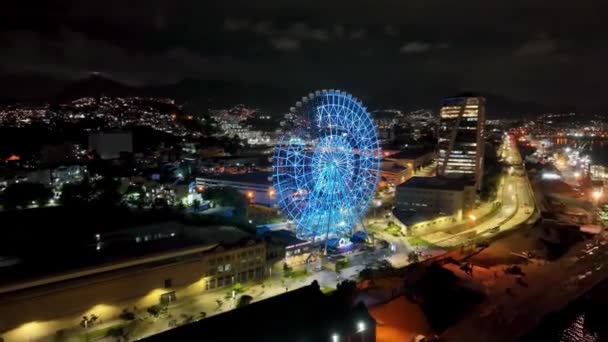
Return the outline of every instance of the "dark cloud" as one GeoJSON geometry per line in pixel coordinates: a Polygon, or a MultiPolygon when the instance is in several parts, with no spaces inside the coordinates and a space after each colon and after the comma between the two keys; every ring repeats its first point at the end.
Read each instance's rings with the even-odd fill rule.
{"type": "Polygon", "coordinates": [[[299,40],[287,37],[283,37],[279,38],[274,38],[270,39],[270,44],[276,49],[280,51],[296,51],[300,49],[300,45],[301,45],[299,40]]]}
{"type": "Polygon", "coordinates": [[[604,62],[608,55],[604,42],[608,31],[602,14],[608,9],[608,3],[590,0],[586,2],[529,0],[493,1],[472,0],[456,2],[448,0],[406,1],[387,0],[335,1],[307,0],[225,1],[111,0],[72,1],[50,0],[35,5],[26,1],[6,3],[0,16],[0,74],[37,73],[66,78],[75,78],[96,71],[133,84],[156,84],[173,82],[182,78],[223,79],[243,83],[308,88],[342,86],[370,93],[358,95],[363,98],[381,92],[395,94],[395,103],[422,105],[451,91],[466,89],[493,92],[509,97],[557,105],[566,101],[582,107],[602,107],[601,93],[605,92],[604,80],[608,75],[604,62]]]}
{"type": "Polygon", "coordinates": [[[405,54],[415,54],[420,53],[427,52],[438,49],[444,49],[450,46],[446,43],[440,43],[436,44],[417,41],[413,41],[405,44],[399,49],[400,53],[405,54]]]}
{"type": "Polygon", "coordinates": [[[556,40],[549,38],[541,33],[538,37],[524,43],[516,50],[516,55],[523,56],[546,55],[551,54],[556,51],[558,47],[558,43],[556,40]]]}

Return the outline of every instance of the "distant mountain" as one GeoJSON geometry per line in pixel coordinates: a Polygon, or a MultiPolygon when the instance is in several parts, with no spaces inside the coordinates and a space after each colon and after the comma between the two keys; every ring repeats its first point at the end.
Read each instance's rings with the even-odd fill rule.
{"type": "Polygon", "coordinates": [[[257,107],[271,111],[286,111],[303,95],[302,91],[266,85],[245,84],[227,81],[186,79],[174,84],[143,88],[144,92],[151,96],[166,96],[175,98],[186,103],[186,106],[194,110],[200,110],[210,108],[223,108],[234,105],[238,103],[243,103],[249,106],[257,107]]]}
{"type": "Polygon", "coordinates": [[[93,75],[87,78],[69,84],[53,96],[54,99],[63,101],[90,96],[134,96],[167,97],[174,98],[183,103],[191,110],[205,110],[209,108],[223,108],[240,103],[269,110],[287,110],[296,100],[302,96],[302,92],[288,91],[282,88],[263,85],[252,85],[214,80],[185,79],[176,83],[156,86],[136,87],[126,85],[99,75],[93,75]]]}
{"type": "MultiPolygon", "coordinates": [[[[258,84],[246,84],[232,81],[187,79],[171,84],[141,87],[130,86],[95,73],[86,78],[75,81],[68,81],[40,75],[14,75],[0,76],[0,101],[44,100],[55,101],[64,101],[89,96],[131,96],[172,97],[185,104],[186,111],[203,111],[209,108],[225,108],[240,103],[259,108],[278,114],[286,111],[301,98],[317,88],[282,87],[258,84]]],[[[380,88],[373,88],[360,87],[346,90],[363,101],[368,109],[395,108],[410,110],[429,108],[437,111],[442,97],[455,95],[462,92],[448,85],[442,87],[420,88],[414,82],[380,88]]],[[[495,94],[480,94],[487,99],[487,117],[503,117],[516,118],[531,114],[554,112],[576,111],[573,106],[549,106],[527,101],[522,101],[495,94]]]]}
{"type": "Polygon", "coordinates": [[[63,101],[67,100],[71,100],[84,97],[109,96],[119,96],[138,95],[143,92],[140,89],[126,85],[122,83],[104,77],[98,74],[93,74],[86,78],[78,80],[67,85],[61,90],[54,95],[54,99],[63,101]]]}
{"type": "Polygon", "coordinates": [[[520,101],[499,95],[493,94],[484,94],[480,94],[486,98],[486,112],[488,117],[495,118],[516,118],[550,112],[566,112],[577,111],[574,106],[564,105],[545,105],[528,101],[520,101]]]}

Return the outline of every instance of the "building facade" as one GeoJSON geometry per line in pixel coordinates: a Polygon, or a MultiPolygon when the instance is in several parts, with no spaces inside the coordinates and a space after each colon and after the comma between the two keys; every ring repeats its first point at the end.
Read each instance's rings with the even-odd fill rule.
{"type": "Polygon", "coordinates": [[[476,192],[472,183],[462,179],[454,179],[442,177],[415,177],[396,187],[396,208],[402,211],[411,211],[420,214],[426,218],[431,219],[437,216],[450,216],[456,221],[462,220],[464,214],[473,209],[475,202],[476,192]]]}
{"type": "Polygon", "coordinates": [[[474,180],[477,191],[481,189],[483,174],[484,142],[485,116],[485,98],[476,96],[449,97],[442,101],[440,112],[440,122],[438,130],[437,161],[437,174],[443,176],[465,176],[474,180]]]}
{"type": "Polygon", "coordinates": [[[60,330],[77,327],[83,316],[94,315],[105,321],[116,318],[125,310],[133,312],[144,310],[152,305],[169,303],[184,297],[199,295],[211,290],[230,286],[238,282],[242,283],[262,278],[265,272],[266,249],[265,242],[251,239],[232,245],[215,244],[196,246],[129,259],[125,259],[108,264],[0,285],[0,336],[9,342],[37,341],[52,337],[60,330]]]}

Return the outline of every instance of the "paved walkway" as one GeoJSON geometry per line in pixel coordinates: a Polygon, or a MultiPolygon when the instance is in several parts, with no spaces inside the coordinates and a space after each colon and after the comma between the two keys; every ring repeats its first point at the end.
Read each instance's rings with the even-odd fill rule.
{"type": "MultiPolygon", "coordinates": [[[[339,278],[336,273],[324,270],[312,273],[306,276],[294,279],[285,278],[281,275],[274,275],[271,279],[267,278],[259,283],[243,284],[244,291],[233,299],[226,297],[231,288],[228,288],[206,292],[198,296],[184,297],[169,305],[167,312],[156,317],[152,317],[147,311],[141,310],[135,313],[137,320],[130,322],[118,318],[105,321],[101,324],[86,329],[77,327],[67,332],[66,341],[81,341],[84,334],[91,334],[97,330],[107,329],[111,327],[123,325],[129,330],[129,340],[136,340],[168,330],[177,325],[198,320],[203,318],[202,313],[207,317],[229,311],[235,308],[238,298],[242,295],[249,295],[253,297],[253,302],[260,301],[310,284],[313,280],[317,280],[320,286],[335,288],[338,282],[344,279],[357,277],[361,267],[351,267],[342,271],[339,278]]],[[[116,342],[115,338],[107,337],[95,341],[116,342]]],[[[54,341],[53,337],[49,337],[48,342],[54,341]]]]}

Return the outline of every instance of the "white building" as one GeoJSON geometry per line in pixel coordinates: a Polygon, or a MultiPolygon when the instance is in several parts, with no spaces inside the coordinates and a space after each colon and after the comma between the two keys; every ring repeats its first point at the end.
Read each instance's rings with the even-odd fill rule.
{"type": "Polygon", "coordinates": [[[439,177],[414,177],[396,187],[396,205],[393,214],[408,230],[408,234],[413,234],[413,228],[431,228],[439,223],[456,222],[461,221],[466,213],[473,209],[476,196],[476,192],[473,182],[462,179],[439,177]],[[422,223],[422,227],[415,226],[422,223]]]}

